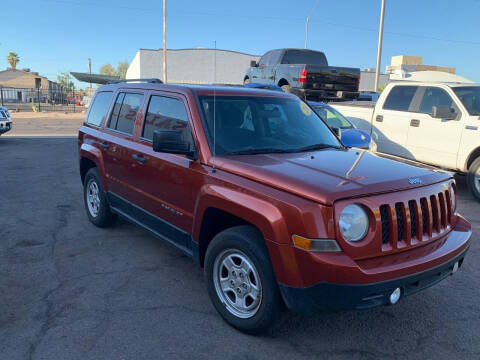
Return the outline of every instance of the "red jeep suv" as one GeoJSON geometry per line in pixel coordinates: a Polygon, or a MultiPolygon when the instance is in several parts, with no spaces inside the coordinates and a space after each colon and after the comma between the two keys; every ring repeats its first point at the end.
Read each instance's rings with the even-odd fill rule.
{"type": "Polygon", "coordinates": [[[98,226],[112,225],[118,215],[144,228],[189,256],[204,268],[208,293],[215,308],[228,323],[245,332],[256,333],[266,330],[278,315],[283,303],[290,309],[307,314],[319,308],[342,309],[360,309],[395,303],[401,298],[433,285],[456,271],[462,264],[471,236],[471,225],[457,213],[456,186],[451,174],[425,167],[414,166],[363,150],[346,147],[309,106],[293,95],[274,91],[217,86],[167,85],[155,79],[139,82],[120,82],[100,87],[91,104],[78,136],[80,169],[87,215],[92,223],[98,226]]]}

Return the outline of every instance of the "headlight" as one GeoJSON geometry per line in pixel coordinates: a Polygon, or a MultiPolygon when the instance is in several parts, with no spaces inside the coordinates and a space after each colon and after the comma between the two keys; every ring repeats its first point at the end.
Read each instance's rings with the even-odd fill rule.
{"type": "Polygon", "coordinates": [[[368,231],[369,226],[369,222],[367,214],[363,208],[359,205],[355,204],[350,204],[344,208],[340,215],[339,222],[340,230],[343,236],[347,241],[354,242],[360,241],[364,238],[368,231]]]}
{"type": "Polygon", "coordinates": [[[456,194],[455,189],[452,182],[452,184],[450,184],[450,198],[451,204],[452,214],[455,214],[457,209],[456,210],[457,205],[456,200],[456,194]]]}

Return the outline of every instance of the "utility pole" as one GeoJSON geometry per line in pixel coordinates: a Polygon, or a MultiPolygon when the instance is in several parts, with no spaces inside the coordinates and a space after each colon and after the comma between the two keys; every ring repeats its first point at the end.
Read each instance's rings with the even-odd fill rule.
{"type": "Polygon", "coordinates": [[[305,27],[305,49],[309,48],[308,47],[308,32],[309,22],[310,18],[318,4],[319,0],[316,0],[316,1],[310,12],[306,18],[305,27]]]}
{"type": "MultiPolygon", "coordinates": [[[[89,75],[90,87],[90,91],[92,88],[92,81],[91,74],[92,76],[91,67],[91,58],[88,58],[89,75]]],[[[91,95],[91,90],[90,93],[89,95],[91,95]]]]}
{"type": "Polygon", "coordinates": [[[380,17],[379,32],[378,37],[377,56],[376,64],[375,81],[375,86],[374,91],[376,92],[378,91],[379,83],[379,78],[381,62],[382,43],[383,39],[384,18],[385,8],[385,4],[386,0],[381,0],[381,8],[380,17]]]}
{"type": "Polygon", "coordinates": [[[163,0],[163,82],[167,84],[167,65],[166,67],[167,61],[167,42],[166,38],[167,30],[167,25],[166,23],[167,19],[167,15],[166,0],[163,0]]]}

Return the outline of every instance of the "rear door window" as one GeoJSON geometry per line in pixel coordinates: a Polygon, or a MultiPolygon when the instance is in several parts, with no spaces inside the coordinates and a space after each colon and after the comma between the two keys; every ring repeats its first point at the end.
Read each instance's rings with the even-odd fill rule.
{"type": "Polygon", "coordinates": [[[192,141],[192,140],[187,111],[184,102],[180,99],[169,97],[156,95],[152,95],[148,107],[143,129],[142,136],[145,139],[152,141],[153,139],[153,134],[155,130],[176,130],[181,132],[182,138],[186,141],[192,141]]]}
{"type": "Polygon", "coordinates": [[[417,86],[395,86],[390,92],[384,104],[383,109],[388,110],[405,111],[409,111],[409,109],[415,94],[418,88],[417,86]]]}
{"type": "Polygon", "coordinates": [[[90,106],[90,110],[87,117],[86,122],[96,126],[100,126],[105,118],[107,114],[112,96],[112,92],[98,92],[95,97],[92,104],[90,106]]]}
{"type": "Polygon", "coordinates": [[[144,95],[136,93],[126,93],[122,92],[118,94],[114,107],[110,121],[109,126],[110,129],[131,135],[133,132],[134,127],[136,118],[139,110],[142,104],[144,95]]]}

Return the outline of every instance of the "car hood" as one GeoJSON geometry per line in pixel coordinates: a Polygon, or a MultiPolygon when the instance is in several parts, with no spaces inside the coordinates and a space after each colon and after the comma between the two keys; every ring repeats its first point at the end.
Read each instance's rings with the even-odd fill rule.
{"type": "Polygon", "coordinates": [[[346,150],[326,149],[318,151],[298,153],[224,156],[216,158],[215,164],[217,168],[297,195],[327,205],[332,205],[336,200],[353,197],[415,188],[443,181],[451,178],[451,174],[425,166],[416,166],[394,160],[387,156],[375,154],[365,150],[351,149],[346,150]]]}
{"type": "Polygon", "coordinates": [[[341,139],[343,143],[347,146],[356,147],[363,147],[368,148],[370,144],[370,135],[363,131],[353,128],[347,129],[341,129],[341,139]]]}

